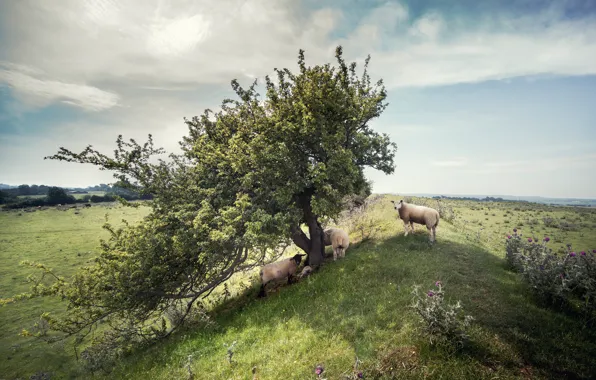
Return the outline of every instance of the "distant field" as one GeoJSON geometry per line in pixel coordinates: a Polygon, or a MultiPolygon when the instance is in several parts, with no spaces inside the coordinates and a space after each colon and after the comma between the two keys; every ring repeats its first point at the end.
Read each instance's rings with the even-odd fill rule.
{"type": "MultiPolygon", "coordinates": [[[[0,212],[0,297],[4,298],[30,290],[26,280],[27,275],[37,272],[19,265],[20,260],[32,260],[41,262],[55,269],[57,273],[67,276],[72,275],[80,266],[89,262],[97,254],[100,237],[106,238],[108,234],[101,227],[105,221],[104,216],[107,212],[110,223],[119,226],[123,218],[131,222],[139,221],[150,209],[146,207],[131,209],[111,203],[95,205],[90,208],[79,209],[76,215],[74,209],[61,211],[54,208],[29,213],[20,211],[0,212]]],[[[60,345],[53,347],[16,335],[23,329],[30,329],[43,311],[58,311],[62,308],[58,301],[50,300],[31,300],[14,305],[0,307],[0,379],[28,378],[34,370],[69,372],[72,365],[72,350],[65,352],[60,345]]]]}
{"type": "MultiPolygon", "coordinates": [[[[578,378],[596,372],[596,334],[583,329],[572,316],[537,306],[517,276],[504,268],[504,239],[515,227],[525,236],[540,239],[547,234],[551,239],[550,246],[557,251],[570,242],[577,251],[596,249],[596,210],[521,203],[484,203],[469,201],[442,201],[456,212],[452,224],[442,219],[437,232],[437,245],[428,248],[426,228],[416,225],[416,235],[403,237],[403,223],[398,221],[389,201],[399,196],[385,196],[368,213],[379,230],[371,241],[358,245],[359,231],[351,231],[352,244],[344,260],[324,266],[320,271],[292,286],[284,286],[264,300],[255,300],[256,287],[216,308],[213,317],[217,327],[209,330],[182,330],[171,339],[123,360],[106,379],[186,379],[188,355],[193,355],[191,367],[197,379],[251,379],[251,367],[256,366],[260,379],[314,378],[313,369],[318,364],[324,364],[326,379],[339,379],[341,373],[348,373],[356,355],[362,361],[365,374],[372,373],[374,366],[385,362],[396,368],[397,378],[509,379],[522,378],[563,378],[563,373],[570,373],[578,378]],[[414,316],[409,308],[411,285],[418,284],[429,290],[437,279],[445,283],[448,300],[462,299],[465,310],[477,319],[471,336],[475,347],[462,357],[432,348],[419,336],[414,316]],[[235,365],[226,361],[226,347],[234,340],[238,341],[234,354],[235,365]]],[[[23,279],[31,272],[17,265],[23,258],[39,260],[68,275],[93,257],[100,236],[107,236],[100,228],[106,211],[115,225],[123,217],[131,221],[139,220],[149,209],[94,206],[79,212],[50,210],[32,213],[0,212],[0,296],[5,297],[28,289],[23,279]]],[[[59,303],[32,301],[0,308],[0,359],[0,378],[26,378],[36,371],[49,371],[66,378],[81,377],[70,346],[52,348],[15,335],[23,328],[29,328],[43,309],[58,310],[59,303]]],[[[437,207],[435,200],[414,197],[411,202],[437,207]]],[[[238,276],[232,282],[233,290],[251,278],[238,276]]]]}

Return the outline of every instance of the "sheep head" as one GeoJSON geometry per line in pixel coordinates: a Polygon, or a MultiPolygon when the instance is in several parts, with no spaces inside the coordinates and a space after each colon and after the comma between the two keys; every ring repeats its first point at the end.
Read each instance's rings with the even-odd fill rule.
{"type": "Polygon", "coordinates": [[[396,203],[395,201],[391,200],[392,203],[395,210],[399,211],[402,207],[404,204],[403,199],[396,203]]]}
{"type": "Polygon", "coordinates": [[[297,265],[300,265],[303,256],[306,256],[306,254],[297,254],[293,256],[292,259],[293,260],[295,261],[297,265]]]}

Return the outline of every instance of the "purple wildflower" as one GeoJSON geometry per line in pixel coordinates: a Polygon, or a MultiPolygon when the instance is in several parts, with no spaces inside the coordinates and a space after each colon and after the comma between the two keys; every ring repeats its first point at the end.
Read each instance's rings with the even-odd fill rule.
{"type": "Polygon", "coordinates": [[[508,235],[507,238],[510,239],[511,239],[511,235],[508,235]]]}
{"type": "Polygon", "coordinates": [[[596,254],[596,250],[595,248],[592,252],[592,253],[596,254]]]}
{"type": "Polygon", "coordinates": [[[323,373],[324,369],[322,366],[318,365],[315,369],[316,376],[317,375],[321,375],[323,373]]]}
{"type": "Polygon", "coordinates": [[[517,232],[517,228],[514,228],[513,231],[516,232],[517,232]]]}
{"type": "Polygon", "coordinates": [[[435,286],[440,287],[438,286],[442,285],[441,281],[436,281],[435,284],[435,286]]]}
{"type": "Polygon", "coordinates": [[[581,251],[580,254],[580,255],[585,256],[586,254],[586,252],[585,251],[581,251]]]}
{"type": "Polygon", "coordinates": [[[528,238],[528,242],[532,242],[532,238],[528,238]]]}
{"type": "Polygon", "coordinates": [[[434,296],[434,292],[432,291],[430,291],[426,294],[430,297],[434,296]]]}
{"type": "Polygon", "coordinates": [[[549,242],[550,240],[550,239],[548,236],[543,239],[545,242],[549,242]]]}
{"type": "Polygon", "coordinates": [[[358,378],[363,378],[363,373],[362,372],[358,372],[357,375],[358,378]]]}
{"type": "Polygon", "coordinates": [[[575,252],[571,252],[568,254],[572,257],[575,257],[576,255],[576,253],[575,252]]]}

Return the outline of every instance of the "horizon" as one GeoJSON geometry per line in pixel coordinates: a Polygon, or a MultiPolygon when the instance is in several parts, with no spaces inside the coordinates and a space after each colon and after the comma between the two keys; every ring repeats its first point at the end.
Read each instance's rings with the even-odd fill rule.
{"type": "MultiPolygon", "coordinates": [[[[415,196],[435,196],[458,197],[490,197],[497,198],[501,197],[520,198],[531,198],[554,199],[568,199],[577,200],[596,201],[596,198],[559,197],[528,195],[504,194],[490,194],[454,193],[428,192],[430,193],[420,192],[380,192],[372,191],[372,194],[376,194],[380,195],[387,194],[392,195],[415,196]]],[[[67,190],[72,189],[84,189],[100,185],[100,183],[90,185],[78,186],[73,186],[49,184],[41,184],[35,183],[25,184],[25,183],[16,185],[3,182],[0,182],[0,185],[6,185],[16,187],[20,185],[28,185],[47,186],[49,187],[56,186],[67,190]]],[[[103,182],[103,184],[113,185],[113,183],[108,182],[103,182]]]]}
{"type": "Polygon", "coordinates": [[[42,159],[57,152],[60,146],[77,152],[89,145],[103,153],[112,153],[118,133],[143,143],[151,132],[156,145],[172,153],[179,152],[177,143],[188,132],[182,118],[200,115],[206,107],[218,112],[222,99],[233,96],[229,81],[235,78],[246,87],[256,78],[262,93],[264,76],[272,73],[274,67],[297,70],[298,49],[305,49],[306,65],[334,63],[334,47],[342,45],[346,61],[356,61],[359,75],[367,53],[371,56],[369,71],[373,82],[382,78],[387,89],[389,107],[370,124],[378,132],[387,133],[397,145],[395,173],[390,176],[366,167],[365,176],[373,182],[373,193],[424,194],[534,194],[509,196],[596,200],[596,117],[596,15],[596,3],[583,0],[524,0],[490,1],[455,0],[446,4],[441,0],[407,1],[292,1],[236,0],[171,2],[131,0],[125,4],[111,0],[63,1],[59,9],[38,1],[0,2],[0,83],[0,181],[9,184],[49,183],[53,186],[69,187],[73,183],[114,183],[112,173],[91,166],[42,159]]]}

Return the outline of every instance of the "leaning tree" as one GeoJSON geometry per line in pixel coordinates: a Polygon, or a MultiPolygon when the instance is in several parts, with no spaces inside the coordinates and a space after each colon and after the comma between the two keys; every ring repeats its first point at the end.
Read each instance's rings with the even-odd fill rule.
{"type": "Polygon", "coordinates": [[[340,47],[336,48],[337,67],[329,64],[307,67],[302,49],[298,57],[299,73],[293,73],[288,69],[276,69],[277,82],[266,76],[266,94],[262,102],[256,88],[256,81],[246,90],[234,79],[231,86],[239,98],[223,100],[220,112],[205,111],[201,116],[185,119],[189,133],[180,143],[182,154],[169,154],[169,160],[153,158],[164,153],[163,149],[155,147],[150,134],[147,143],[139,144],[133,139],[126,143],[119,135],[113,157],[103,154],[89,146],[79,154],[61,147],[58,153],[45,158],[96,165],[102,170],[113,171],[118,183],[142,194],[152,194],[151,212],[141,223],[116,229],[106,223],[111,238],[101,242],[101,252],[92,265],[85,267],[69,280],[41,264],[29,263],[42,269],[41,277],[32,277],[32,292],[18,296],[13,299],[52,295],[66,300],[69,309],[64,319],[44,315],[53,328],[71,335],[84,333],[100,323],[106,323],[114,331],[149,338],[170,334],[178,325],[167,328],[163,315],[167,308],[184,303],[182,322],[197,299],[204,298],[233,274],[260,264],[279,248],[292,242],[308,254],[308,263],[315,267],[323,262],[324,250],[321,220],[338,216],[345,196],[371,190],[362,170],[368,165],[388,174],[394,171],[393,157],[396,147],[386,134],[380,134],[371,129],[369,122],[380,115],[386,107],[386,92],[381,80],[372,85],[367,71],[370,56],[366,58],[362,76],[356,75],[356,62],[346,65],[340,47]],[[306,224],[308,236],[300,227],[306,224]]]}

